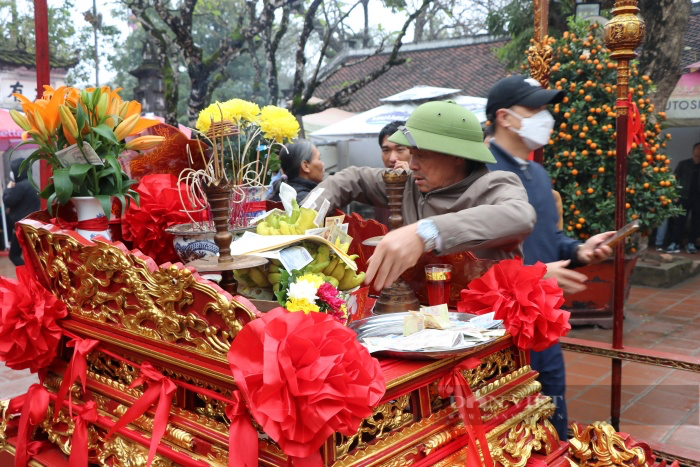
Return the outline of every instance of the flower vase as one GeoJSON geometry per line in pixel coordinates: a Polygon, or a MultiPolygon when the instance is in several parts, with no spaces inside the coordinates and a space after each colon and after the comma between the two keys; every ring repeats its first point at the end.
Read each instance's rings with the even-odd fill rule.
{"type": "Polygon", "coordinates": [[[88,240],[93,240],[96,236],[101,236],[111,241],[112,237],[104,211],[100,202],[96,197],[72,197],[71,200],[76,209],[79,226],[74,230],[88,240]],[[88,228],[79,228],[85,226],[84,221],[93,221],[97,225],[88,226],[88,228]],[[104,229],[99,229],[101,222],[98,221],[104,221],[104,229]]]}
{"type": "Polygon", "coordinates": [[[234,229],[239,229],[248,227],[251,220],[266,212],[266,207],[265,200],[268,187],[260,185],[256,186],[234,187],[232,191],[231,202],[231,212],[230,227],[234,229]]]}

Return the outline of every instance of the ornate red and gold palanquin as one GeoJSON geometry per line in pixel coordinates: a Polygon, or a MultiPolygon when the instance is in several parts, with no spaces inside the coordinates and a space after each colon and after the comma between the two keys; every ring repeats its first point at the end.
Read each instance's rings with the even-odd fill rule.
{"type": "MultiPolygon", "coordinates": [[[[38,220],[24,220],[20,226],[27,261],[45,287],[65,302],[70,315],[59,324],[70,334],[98,340],[100,344],[87,355],[87,391],[75,384],[71,389],[73,405],[95,400],[99,417],[88,426],[89,462],[101,465],[145,466],[155,413],[153,408],[108,439],[104,435],[143,393],[143,386],[129,387],[146,361],[178,384],[166,428],[153,465],[228,465],[229,448],[228,420],[224,404],[211,394],[229,398],[236,387],[225,356],[232,341],[247,321],[255,319],[259,312],[244,297],[234,297],[180,264],[157,265],[138,251],[128,251],[121,243],[90,242],[76,234],[38,220]]],[[[480,465],[480,459],[466,459],[468,436],[454,403],[438,395],[437,382],[468,356],[481,360],[477,368],[462,371],[478,403],[490,453],[498,465],[519,466],[538,460],[541,465],[570,465],[591,456],[591,445],[599,440],[598,431],[580,429],[582,438],[575,450],[560,442],[548,418],[555,408],[550,399],[541,395],[536,373],[528,366],[528,355],[514,346],[509,335],[458,358],[430,361],[379,359],[387,384],[386,394],[353,436],[332,435],[320,449],[326,466],[480,465]]],[[[54,420],[52,406],[34,434],[34,440],[47,440],[51,444],[33,457],[31,465],[67,466],[75,424],[65,404],[54,420]]],[[[5,401],[0,422],[0,465],[10,465],[17,444],[16,423],[7,423],[5,401]]],[[[54,398],[62,380],[73,349],[64,345],[42,381],[54,398]]],[[[259,465],[287,466],[287,456],[256,424],[259,434],[259,465]]],[[[625,442],[610,442],[611,449],[626,451],[625,442]]],[[[650,459],[651,452],[637,447],[642,458],[650,459]]],[[[245,449],[233,441],[232,449],[245,449]]]]}

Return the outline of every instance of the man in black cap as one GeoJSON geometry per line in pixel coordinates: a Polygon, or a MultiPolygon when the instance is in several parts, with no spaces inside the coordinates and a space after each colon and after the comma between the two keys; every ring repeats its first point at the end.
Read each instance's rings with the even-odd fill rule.
{"type": "MultiPolygon", "coordinates": [[[[547,109],[548,104],[559,102],[565,97],[562,91],[544,89],[535,79],[514,75],[503,79],[496,83],[489,92],[486,112],[493,128],[490,148],[497,162],[488,166],[493,170],[502,170],[512,172],[518,175],[526,189],[530,204],[535,208],[537,219],[534,230],[523,242],[524,264],[533,264],[539,261],[547,264],[547,277],[554,277],[565,293],[575,293],[585,289],[586,276],[569,268],[581,265],[597,263],[609,257],[612,252],[610,247],[598,245],[615,232],[607,232],[593,236],[583,244],[569,237],[557,227],[559,215],[551,188],[551,178],[540,164],[528,160],[529,153],[548,144],[555,120],[547,109]]],[[[531,352],[531,366],[540,373],[539,379],[543,393],[553,398],[556,405],[556,411],[552,421],[561,439],[567,440],[567,418],[565,400],[565,369],[561,348],[558,343],[542,352],[531,352]]]]}

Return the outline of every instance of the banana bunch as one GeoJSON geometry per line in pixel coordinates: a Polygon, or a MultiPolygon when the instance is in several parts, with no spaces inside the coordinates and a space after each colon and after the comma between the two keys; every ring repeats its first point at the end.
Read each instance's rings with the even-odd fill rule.
{"type": "MultiPolygon", "coordinates": [[[[348,267],[341,259],[331,252],[330,246],[323,244],[319,245],[314,242],[304,242],[303,245],[313,257],[313,261],[302,269],[301,273],[313,273],[322,276],[325,281],[330,283],[341,291],[349,290],[359,285],[364,281],[365,273],[361,272],[357,273],[348,267]]],[[[267,267],[259,266],[254,268],[235,270],[234,277],[241,283],[251,287],[270,288],[277,293],[281,287],[280,281],[282,276],[283,267],[279,260],[272,259],[267,267]]],[[[354,260],[359,256],[351,254],[350,258],[354,260]]]]}
{"type": "Polygon", "coordinates": [[[258,223],[256,231],[260,235],[302,235],[309,229],[316,227],[314,223],[317,213],[315,210],[307,208],[300,208],[296,200],[292,200],[293,210],[291,216],[276,214],[270,214],[262,221],[258,223]]]}

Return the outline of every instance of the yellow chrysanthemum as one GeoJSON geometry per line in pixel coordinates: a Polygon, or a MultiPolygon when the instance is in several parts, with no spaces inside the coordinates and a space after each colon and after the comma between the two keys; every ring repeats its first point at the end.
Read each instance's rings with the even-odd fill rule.
{"type": "Polygon", "coordinates": [[[221,107],[221,103],[217,101],[201,111],[199,114],[198,119],[196,123],[196,127],[200,132],[205,133],[210,129],[212,122],[216,122],[220,121],[224,118],[223,111],[221,107]]]}
{"type": "Polygon", "coordinates": [[[304,299],[292,299],[286,302],[285,307],[288,311],[293,312],[297,312],[301,311],[307,314],[311,312],[320,312],[319,306],[315,304],[311,304],[308,300],[304,299]]]}
{"type": "Polygon", "coordinates": [[[312,273],[308,273],[301,276],[297,278],[297,282],[301,281],[311,283],[317,290],[325,281],[320,275],[312,273]]]}
{"type": "Polygon", "coordinates": [[[221,104],[222,110],[225,118],[239,125],[243,123],[255,123],[260,113],[260,109],[258,105],[252,102],[246,101],[241,99],[235,98],[221,104]]]}
{"type": "Polygon", "coordinates": [[[296,138],[299,132],[300,128],[296,119],[288,110],[278,107],[272,105],[263,107],[260,117],[260,126],[265,138],[269,140],[273,140],[278,143],[283,143],[285,139],[291,139],[296,138]]]}

